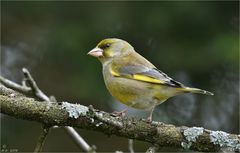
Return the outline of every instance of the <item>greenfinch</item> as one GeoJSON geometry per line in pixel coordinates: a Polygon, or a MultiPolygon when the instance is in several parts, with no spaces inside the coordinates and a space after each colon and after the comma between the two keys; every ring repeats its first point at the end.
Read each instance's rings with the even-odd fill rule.
{"type": "MultiPolygon", "coordinates": [[[[107,88],[111,94],[115,98],[122,103],[130,107],[141,109],[150,110],[150,114],[147,120],[151,122],[154,108],[165,101],[169,98],[180,94],[187,93],[196,93],[209,95],[213,95],[213,93],[201,89],[186,87],[181,83],[174,80],[158,69],[151,63],[146,59],[135,51],[133,47],[127,42],[123,40],[115,38],[108,38],[110,39],[105,39],[99,42],[95,48],[88,52],[88,55],[95,57],[102,63],[102,69],[104,81],[107,88]]],[[[126,109],[119,113],[124,113],[128,110],[126,109]]]]}

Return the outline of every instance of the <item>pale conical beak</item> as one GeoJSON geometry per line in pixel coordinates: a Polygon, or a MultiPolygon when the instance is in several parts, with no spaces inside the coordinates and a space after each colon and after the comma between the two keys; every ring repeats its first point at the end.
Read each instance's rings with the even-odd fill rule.
{"type": "Polygon", "coordinates": [[[91,51],[86,54],[89,55],[90,55],[94,57],[99,57],[103,56],[103,50],[100,48],[97,47],[91,50],[91,51]]]}

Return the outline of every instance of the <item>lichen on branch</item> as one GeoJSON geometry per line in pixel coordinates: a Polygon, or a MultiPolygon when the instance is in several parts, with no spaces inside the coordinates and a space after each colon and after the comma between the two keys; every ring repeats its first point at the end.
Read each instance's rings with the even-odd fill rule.
{"type": "Polygon", "coordinates": [[[195,127],[191,128],[185,127],[177,127],[173,125],[166,124],[159,122],[155,122],[149,123],[141,119],[129,118],[123,117],[125,118],[118,117],[100,110],[78,104],[74,104],[67,102],[39,102],[32,98],[27,97],[5,87],[0,84],[0,95],[1,113],[6,114],[21,119],[39,122],[49,126],[57,125],[58,126],[70,126],[90,130],[98,131],[110,135],[115,135],[131,139],[135,139],[151,143],[160,146],[182,149],[188,149],[196,151],[221,151],[221,149],[232,151],[240,151],[240,136],[232,134],[226,133],[223,134],[215,131],[211,131],[203,128],[195,127]],[[225,141],[222,140],[223,136],[225,141]]]}

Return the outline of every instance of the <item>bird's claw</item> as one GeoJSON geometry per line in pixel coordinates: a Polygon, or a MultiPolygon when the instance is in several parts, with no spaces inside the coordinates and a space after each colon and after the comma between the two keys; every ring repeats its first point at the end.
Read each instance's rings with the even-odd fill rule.
{"type": "Polygon", "coordinates": [[[152,116],[149,116],[146,120],[147,123],[151,123],[152,121],[152,116]]]}

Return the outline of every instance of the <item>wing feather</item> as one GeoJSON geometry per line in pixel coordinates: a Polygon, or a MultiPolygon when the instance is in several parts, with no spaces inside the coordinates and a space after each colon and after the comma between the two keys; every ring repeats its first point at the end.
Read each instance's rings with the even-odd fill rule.
{"type": "Polygon", "coordinates": [[[155,68],[149,68],[145,66],[141,65],[130,65],[126,66],[122,66],[122,67],[118,69],[114,68],[111,69],[111,73],[113,76],[120,77],[120,76],[123,77],[140,81],[156,84],[160,84],[175,87],[182,87],[184,86],[180,83],[167,76],[166,74],[159,70],[154,67],[155,68]]]}

